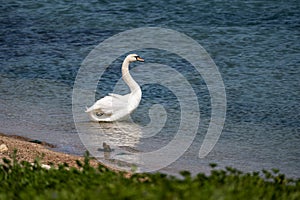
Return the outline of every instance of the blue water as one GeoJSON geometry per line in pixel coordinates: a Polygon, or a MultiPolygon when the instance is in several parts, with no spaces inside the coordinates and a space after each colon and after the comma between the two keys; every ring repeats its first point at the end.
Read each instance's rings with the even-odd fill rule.
{"type": "MultiPolygon", "coordinates": [[[[143,50],[143,58],[154,61],[157,55],[167,55],[165,64],[172,61],[177,69],[191,80],[196,93],[200,96],[199,105],[203,122],[191,147],[179,160],[162,170],[171,174],[181,170],[189,170],[195,173],[208,170],[208,164],[212,162],[218,163],[220,167],[229,165],[245,171],[255,171],[263,169],[278,168],[289,176],[300,176],[300,61],[300,1],[206,1],[157,1],[145,2],[135,1],[125,2],[93,1],[89,3],[82,1],[71,2],[65,1],[12,1],[2,2],[0,8],[0,131],[9,134],[16,134],[46,141],[57,145],[57,150],[80,155],[85,149],[79,138],[73,121],[72,110],[72,90],[76,75],[82,62],[91,50],[102,41],[118,33],[135,28],[152,26],[167,28],[182,32],[195,40],[205,48],[218,66],[226,88],[227,104],[227,112],[224,130],[217,144],[211,153],[204,159],[196,158],[210,117],[210,103],[208,91],[203,80],[192,76],[193,72],[180,67],[184,62],[165,52],[157,52],[153,50],[143,50]]],[[[163,105],[173,118],[178,121],[178,112],[176,99],[170,104],[164,97],[169,91],[159,85],[144,85],[141,105],[132,116],[134,121],[142,125],[148,124],[149,118],[144,112],[155,102],[163,105]]],[[[122,60],[120,57],[107,71],[103,80],[99,82],[96,98],[99,98],[112,91],[112,86],[120,77],[119,65],[122,60]]],[[[172,136],[166,136],[162,134],[155,137],[152,142],[141,141],[139,146],[142,151],[152,150],[165,145],[172,136]]],[[[177,130],[176,123],[168,122],[169,129],[177,130]]],[[[176,96],[168,95],[172,100],[176,96]]]]}

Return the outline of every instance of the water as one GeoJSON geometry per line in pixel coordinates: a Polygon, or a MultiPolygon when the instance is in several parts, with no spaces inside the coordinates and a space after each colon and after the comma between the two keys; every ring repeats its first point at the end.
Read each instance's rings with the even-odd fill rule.
{"type": "MultiPolygon", "coordinates": [[[[167,53],[153,50],[144,50],[140,53],[147,59],[166,64],[174,61],[174,67],[189,79],[195,91],[202,98],[198,101],[201,112],[200,128],[192,145],[180,159],[162,170],[169,173],[174,173],[180,170],[189,170],[195,173],[208,170],[208,163],[214,162],[222,166],[232,166],[245,171],[255,171],[263,169],[279,168],[286,175],[299,177],[300,159],[300,107],[300,78],[300,45],[299,41],[300,31],[300,3],[296,1],[285,2],[281,1],[211,1],[163,2],[159,1],[145,2],[133,1],[129,3],[121,2],[93,1],[89,3],[79,1],[72,3],[65,1],[46,1],[38,3],[34,1],[10,1],[1,3],[0,56],[0,131],[9,134],[16,134],[46,141],[57,145],[57,150],[80,155],[86,148],[81,142],[74,124],[72,112],[72,90],[76,75],[82,62],[91,50],[102,41],[120,32],[134,28],[150,26],[169,28],[179,31],[191,37],[205,48],[217,64],[226,88],[227,102],[227,114],[224,130],[217,144],[211,153],[204,159],[197,158],[198,152],[208,125],[210,114],[210,103],[208,91],[202,79],[193,76],[193,72],[181,66],[189,64],[167,53]],[[166,60],[155,57],[158,55],[165,55],[166,60]]],[[[144,126],[151,122],[147,112],[153,103],[161,103],[168,113],[167,131],[146,140],[138,140],[132,139],[133,143],[127,144],[127,151],[148,151],[160,148],[168,143],[177,129],[176,122],[180,120],[175,96],[166,89],[158,85],[144,85],[141,105],[131,117],[139,125],[144,126]]],[[[107,71],[98,85],[96,97],[99,98],[112,91],[113,87],[120,77],[120,64],[122,60],[121,55],[107,71]]],[[[86,120],[85,126],[91,128],[95,126],[86,120]]],[[[120,137],[118,142],[126,140],[120,137]]],[[[119,138],[114,135],[112,139],[119,138]]]]}

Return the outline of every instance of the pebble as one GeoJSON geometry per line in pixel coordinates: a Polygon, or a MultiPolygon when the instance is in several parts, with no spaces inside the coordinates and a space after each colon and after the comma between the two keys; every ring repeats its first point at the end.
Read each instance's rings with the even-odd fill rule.
{"type": "Polygon", "coordinates": [[[4,144],[1,144],[0,147],[0,152],[4,152],[8,151],[8,147],[4,144]]]}
{"type": "MultiPolygon", "coordinates": [[[[39,165],[43,168],[48,170],[52,168],[51,167],[50,165],[43,164],[39,165]]],[[[32,166],[34,166],[34,163],[31,163],[32,166]]]]}

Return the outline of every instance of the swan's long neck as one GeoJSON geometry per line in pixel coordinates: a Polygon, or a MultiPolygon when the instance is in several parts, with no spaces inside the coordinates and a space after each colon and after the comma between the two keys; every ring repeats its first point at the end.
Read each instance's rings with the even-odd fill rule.
{"type": "Polygon", "coordinates": [[[138,84],[137,83],[132,77],[129,72],[129,60],[127,59],[125,59],[122,65],[122,77],[125,83],[129,86],[131,93],[133,93],[137,91],[140,91],[141,90],[138,84]]]}

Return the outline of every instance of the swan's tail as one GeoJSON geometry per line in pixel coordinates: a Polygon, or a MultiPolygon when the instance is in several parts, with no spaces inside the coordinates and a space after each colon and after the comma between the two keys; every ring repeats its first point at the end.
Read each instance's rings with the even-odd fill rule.
{"type": "Polygon", "coordinates": [[[86,111],[84,112],[89,113],[90,112],[97,111],[99,109],[95,109],[94,106],[88,107],[86,105],[86,111]]]}

